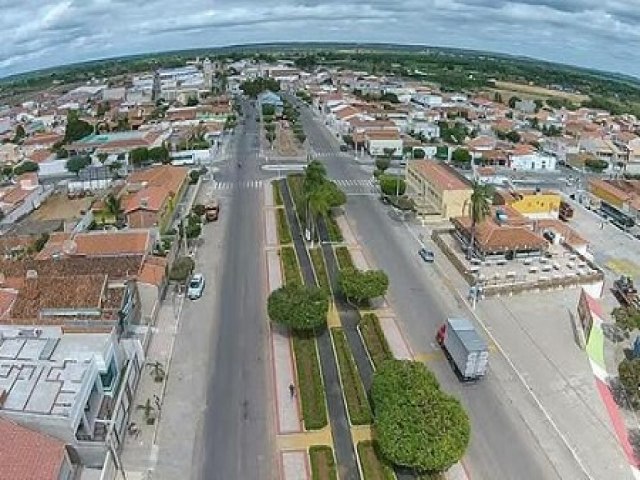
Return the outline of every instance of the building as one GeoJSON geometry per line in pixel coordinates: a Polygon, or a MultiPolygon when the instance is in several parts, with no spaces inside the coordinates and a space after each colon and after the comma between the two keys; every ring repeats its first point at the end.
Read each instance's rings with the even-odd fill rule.
{"type": "Polygon", "coordinates": [[[171,101],[176,100],[182,97],[181,101],[190,98],[199,98],[200,91],[206,91],[204,75],[198,68],[193,65],[186,65],[188,66],[166,69],[161,69],[156,72],[156,81],[160,97],[167,101],[171,101]]]}
{"type": "MultiPolygon", "coordinates": [[[[142,347],[137,340],[119,340],[113,331],[106,333],[61,333],[45,329],[27,329],[3,327],[1,331],[0,356],[0,415],[16,423],[55,438],[73,447],[83,465],[97,467],[102,466],[108,449],[108,442],[117,447],[123,440],[129,413],[134,407],[130,400],[139,379],[143,363],[142,347]]],[[[63,468],[64,457],[59,453],[60,467],[63,468]]],[[[51,441],[51,447],[58,447],[59,443],[51,441]]],[[[0,472],[5,472],[4,458],[0,472]]]]}
{"type": "Polygon", "coordinates": [[[265,105],[269,105],[274,107],[277,116],[282,115],[283,109],[283,102],[279,95],[270,91],[266,91],[259,94],[257,99],[261,109],[265,105]]]}
{"type": "Polygon", "coordinates": [[[416,134],[420,134],[429,140],[436,139],[440,137],[440,128],[438,124],[428,122],[414,121],[411,125],[411,130],[416,134]]]}
{"type": "Polygon", "coordinates": [[[602,213],[609,218],[615,223],[625,228],[633,227],[636,223],[640,222],[640,180],[609,180],[593,178],[588,180],[587,188],[591,197],[592,203],[599,207],[602,213]]]}
{"type": "Polygon", "coordinates": [[[453,169],[447,165],[435,161],[425,160],[414,160],[408,162],[406,178],[408,190],[408,194],[413,200],[416,206],[417,213],[426,219],[441,220],[464,215],[468,212],[470,199],[472,191],[471,184],[453,169]]]}
{"type": "Polygon", "coordinates": [[[435,108],[443,106],[443,100],[442,96],[438,95],[431,94],[415,93],[412,97],[412,101],[417,104],[423,106],[427,108],[435,108]]]}
{"type": "Polygon", "coordinates": [[[537,152],[522,154],[511,154],[509,157],[509,165],[511,169],[518,171],[534,171],[543,170],[550,171],[556,169],[556,157],[537,152]]]}
{"type": "Polygon", "coordinates": [[[386,156],[390,151],[392,157],[396,157],[402,155],[403,143],[399,133],[397,130],[373,130],[364,132],[365,140],[365,147],[370,156],[386,156]]]}
{"type": "Polygon", "coordinates": [[[515,102],[515,109],[523,113],[529,114],[533,114],[537,110],[537,106],[534,100],[527,99],[523,100],[519,100],[515,102]]]}
{"type": "Polygon", "coordinates": [[[503,206],[507,205],[525,217],[532,219],[557,219],[562,198],[559,193],[551,191],[533,190],[511,190],[497,189],[494,195],[494,205],[503,206]]]}
{"type": "Polygon", "coordinates": [[[33,172],[29,172],[21,175],[15,179],[15,184],[8,187],[0,188],[0,209],[3,215],[0,224],[6,225],[14,223],[27,215],[40,206],[52,191],[54,187],[50,186],[46,188],[40,184],[37,173],[33,172]]]}
{"type": "Polygon", "coordinates": [[[66,449],[65,442],[50,436],[22,426],[8,419],[0,417],[0,480],[73,480],[75,476],[75,468],[72,464],[66,449]]]}
{"type": "Polygon", "coordinates": [[[142,130],[119,132],[114,132],[89,135],[69,145],[67,149],[72,153],[82,154],[91,153],[103,153],[114,154],[127,153],[132,150],[138,148],[151,148],[161,146],[165,140],[167,140],[170,134],[170,129],[150,129],[148,130],[142,130]]]}
{"type": "MultiPolygon", "coordinates": [[[[128,229],[116,231],[107,231],[101,230],[77,233],[69,232],[56,232],[50,235],[49,239],[42,249],[35,257],[38,261],[53,258],[59,259],[65,257],[111,257],[134,256],[143,256],[151,252],[154,241],[154,237],[149,229],[128,229]]],[[[109,223],[104,221],[100,223],[109,223]]]]}

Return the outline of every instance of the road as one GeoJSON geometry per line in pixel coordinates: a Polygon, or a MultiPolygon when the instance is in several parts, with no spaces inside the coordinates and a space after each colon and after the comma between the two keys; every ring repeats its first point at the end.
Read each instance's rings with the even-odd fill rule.
{"type": "MultiPolygon", "coordinates": [[[[201,312],[218,325],[214,332],[213,346],[209,362],[210,366],[200,444],[196,456],[201,465],[198,478],[205,480],[217,479],[270,480],[275,477],[272,406],[268,353],[266,311],[266,277],[262,246],[264,242],[262,228],[262,190],[233,188],[225,192],[224,210],[220,213],[231,217],[226,234],[224,258],[220,272],[206,272],[209,288],[215,288],[220,299],[216,312],[201,312]]],[[[217,180],[235,185],[251,183],[260,177],[256,152],[257,130],[254,113],[249,114],[250,105],[244,104],[246,125],[239,125],[229,151],[230,163],[217,174],[217,180]]]]}
{"type": "MultiPolygon", "coordinates": [[[[469,413],[472,425],[472,439],[465,460],[472,479],[575,479],[586,478],[563,443],[547,422],[504,359],[493,353],[490,375],[481,382],[473,385],[461,385],[446,362],[440,361],[441,353],[434,344],[434,332],[448,315],[464,311],[465,307],[451,295],[438,275],[424,275],[424,264],[416,260],[417,242],[410,237],[403,223],[390,219],[387,209],[372,195],[348,196],[347,213],[355,222],[360,239],[377,266],[386,271],[390,279],[389,298],[401,325],[415,352],[426,352],[434,361],[429,363],[444,389],[460,398],[469,413]]],[[[369,175],[352,161],[346,161],[338,155],[337,144],[306,108],[301,108],[303,125],[311,146],[317,152],[326,152],[322,157],[331,178],[364,180],[369,175]]]]}

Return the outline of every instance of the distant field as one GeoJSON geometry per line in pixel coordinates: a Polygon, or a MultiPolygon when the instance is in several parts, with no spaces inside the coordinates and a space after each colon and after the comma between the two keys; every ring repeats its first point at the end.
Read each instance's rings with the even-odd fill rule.
{"type": "Polygon", "coordinates": [[[580,103],[589,100],[588,95],[582,95],[545,88],[537,86],[514,83],[510,82],[496,81],[494,91],[524,94],[529,95],[532,97],[549,97],[563,98],[576,103],[580,103]]]}

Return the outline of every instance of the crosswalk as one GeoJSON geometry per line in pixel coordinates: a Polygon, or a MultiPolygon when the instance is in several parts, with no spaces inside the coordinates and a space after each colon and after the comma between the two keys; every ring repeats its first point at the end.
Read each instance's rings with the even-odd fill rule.
{"type": "Polygon", "coordinates": [[[243,189],[261,189],[264,184],[264,180],[247,180],[239,182],[225,181],[218,181],[214,180],[212,183],[211,189],[220,191],[224,190],[243,189]]]}
{"type": "Polygon", "coordinates": [[[370,179],[363,180],[347,179],[335,179],[334,181],[338,186],[342,190],[348,195],[366,195],[377,194],[379,189],[375,182],[370,179]]]}

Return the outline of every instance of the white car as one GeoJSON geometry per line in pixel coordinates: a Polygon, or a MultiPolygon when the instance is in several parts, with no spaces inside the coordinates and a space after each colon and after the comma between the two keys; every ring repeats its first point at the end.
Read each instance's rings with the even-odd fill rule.
{"type": "Polygon", "coordinates": [[[198,273],[192,276],[188,285],[187,293],[187,297],[192,300],[197,299],[201,297],[205,286],[205,280],[203,275],[198,273]]]}

